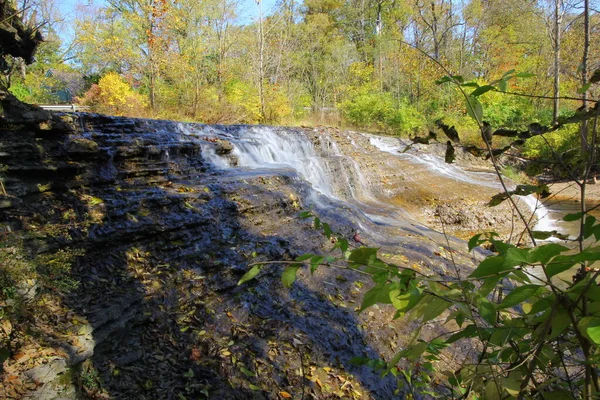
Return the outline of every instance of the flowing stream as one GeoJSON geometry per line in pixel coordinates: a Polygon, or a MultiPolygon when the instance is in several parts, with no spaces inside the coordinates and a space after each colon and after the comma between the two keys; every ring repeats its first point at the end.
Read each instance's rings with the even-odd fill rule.
{"type": "MultiPolygon", "coordinates": [[[[213,143],[207,141],[203,146],[203,156],[217,170],[231,174],[286,174],[309,185],[308,204],[330,213],[332,217],[341,210],[349,211],[358,217],[355,222],[357,230],[365,231],[380,244],[395,244],[390,238],[395,229],[431,235],[430,231],[421,224],[407,211],[402,207],[392,204],[379,194],[373,193],[370,182],[365,178],[357,159],[346,148],[343,152],[333,136],[324,134],[311,137],[303,130],[257,126],[208,126],[179,124],[179,130],[186,135],[195,135],[201,138],[216,138],[226,140],[234,146],[230,156],[219,156],[213,143]]],[[[500,192],[502,188],[495,174],[487,172],[474,172],[465,170],[453,164],[448,164],[440,157],[420,149],[416,151],[406,151],[409,142],[402,139],[363,134],[358,134],[366,138],[373,151],[385,153],[387,157],[396,157],[427,172],[433,181],[448,181],[451,185],[461,185],[457,190],[467,187],[474,191],[484,188],[500,192]]],[[[566,231],[570,234],[574,234],[574,227],[565,225],[560,219],[577,204],[557,203],[550,208],[533,196],[517,196],[535,215],[538,222],[533,229],[543,231],[566,231]]],[[[352,145],[358,147],[354,139],[348,137],[352,145]]]]}

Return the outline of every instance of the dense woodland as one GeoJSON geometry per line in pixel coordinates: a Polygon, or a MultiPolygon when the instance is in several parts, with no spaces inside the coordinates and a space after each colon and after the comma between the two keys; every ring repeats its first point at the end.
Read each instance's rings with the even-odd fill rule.
{"type": "MultiPolygon", "coordinates": [[[[495,127],[541,122],[547,125],[581,106],[581,101],[547,99],[554,96],[580,98],[579,90],[600,63],[596,43],[600,43],[600,18],[595,1],[590,3],[588,64],[582,70],[585,42],[584,1],[564,0],[523,1],[519,0],[426,1],[364,0],[282,0],[265,12],[258,1],[258,17],[250,21],[240,16],[240,0],[111,0],[78,6],[76,19],[61,16],[57,0],[24,0],[20,5],[23,19],[40,26],[46,39],[37,55],[37,63],[27,67],[12,59],[12,71],[5,77],[16,97],[31,103],[65,102],[65,90],[79,103],[105,113],[215,123],[323,124],[348,126],[393,134],[418,134],[439,118],[478,139],[476,124],[470,125],[457,87],[435,85],[438,78],[449,73],[483,84],[500,78],[511,69],[534,76],[512,80],[507,91],[542,97],[528,97],[490,92],[483,97],[484,118],[495,127]],[[63,33],[67,28],[74,30],[73,40],[63,33]]],[[[590,87],[586,95],[595,99],[597,88],[590,87]]],[[[556,136],[559,147],[569,132],[556,136]]]]}

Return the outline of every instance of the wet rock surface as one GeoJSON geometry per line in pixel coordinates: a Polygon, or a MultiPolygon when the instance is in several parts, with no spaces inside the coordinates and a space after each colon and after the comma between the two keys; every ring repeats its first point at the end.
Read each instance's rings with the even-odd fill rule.
{"type": "MultiPolygon", "coordinates": [[[[507,201],[493,208],[487,205],[492,196],[500,192],[501,187],[489,161],[482,160],[459,148],[456,151],[456,163],[467,175],[456,176],[455,171],[445,169],[444,157],[445,145],[434,143],[428,145],[414,144],[407,141],[392,150],[383,151],[373,144],[372,135],[343,131],[331,128],[314,131],[314,140],[321,143],[323,135],[331,137],[342,152],[356,162],[373,196],[388,203],[405,209],[412,218],[440,232],[445,232],[449,235],[467,239],[477,233],[488,231],[499,232],[504,239],[519,234],[525,229],[507,201]],[[476,172],[473,176],[469,171],[476,172]]],[[[528,219],[535,221],[531,209],[521,202],[517,202],[518,207],[528,219]]],[[[507,184],[514,184],[507,180],[507,184]]]]}
{"type": "MultiPolygon", "coordinates": [[[[75,251],[71,277],[78,284],[65,294],[38,292],[32,314],[22,316],[6,342],[0,342],[9,353],[3,359],[1,398],[205,398],[226,399],[299,398],[396,398],[398,387],[392,376],[384,378],[369,368],[350,365],[354,355],[389,358],[404,345],[414,326],[410,321],[392,320],[393,312],[385,307],[374,307],[361,314],[356,312],[371,282],[351,271],[321,268],[313,275],[303,268],[294,287],[286,290],[279,281],[283,264],[267,264],[256,281],[237,287],[238,279],[257,261],[291,261],[301,253],[325,253],[332,245],[296,214],[307,206],[307,184],[286,173],[237,173],[215,170],[204,158],[201,145],[216,142],[216,154],[230,155],[231,143],[182,134],[180,123],[113,118],[97,115],[67,115],[60,118],[69,128],[45,130],[38,125],[3,127],[0,139],[0,163],[7,166],[5,207],[0,211],[5,240],[18,237],[30,257],[56,254],[62,250],[75,251]],[[31,336],[13,334],[27,325],[35,331],[31,336]]],[[[380,244],[388,260],[443,276],[451,266],[451,250],[466,269],[473,263],[469,255],[447,248],[443,236],[411,222],[406,229],[397,229],[399,246],[380,244]]],[[[374,194],[391,199],[416,192],[433,197],[430,181],[411,189],[406,181],[414,173],[387,159],[356,157],[374,194]]],[[[374,153],[365,136],[353,135],[344,142],[335,131],[306,131],[326,154],[335,144],[324,139],[332,136],[343,152],[374,153]]],[[[341,204],[322,210],[322,219],[333,218],[336,230],[351,236],[355,223],[341,204]]],[[[335,155],[330,166],[340,170],[351,161],[335,155]]],[[[424,331],[431,336],[451,327],[433,324],[424,331]]],[[[347,176],[358,191],[361,177],[347,176]]],[[[428,200],[412,195],[418,207],[428,200]]],[[[367,236],[367,243],[379,243],[367,236]]]]}

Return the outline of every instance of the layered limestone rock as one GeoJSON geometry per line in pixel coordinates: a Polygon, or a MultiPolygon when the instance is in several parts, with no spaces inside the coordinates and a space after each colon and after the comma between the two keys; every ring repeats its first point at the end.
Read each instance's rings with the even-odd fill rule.
{"type": "MultiPolygon", "coordinates": [[[[3,369],[0,397],[5,398],[165,398],[179,394],[187,398],[271,398],[281,391],[298,395],[303,391],[322,398],[333,392],[345,397],[392,396],[397,384],[390,376],[382,380],[374,370],[351,365],[350,360],[355,355],[392,357],[396,345],[389,347],[389,338],[410,333],[411,325],[390,323],[391,311],[378,309],[358,317],[354,310],[367,288],[354,273],[325,269],[289,290],[279,283],[280,266],[267,266],[257,281],[239,288],[236,283],[254,261],[290,261],[303,252],[324,253],[332,244],[296,216],[303,206],[307,185],[283,174],[230,175],[213,171],[201,155],[202,143],[216,144],[214,139],[182,135],[176,123],[73,114],[50,117],[45,125],[39,116],[18,125],[5,122],[0,129],[0,163],[7,166],[4,179],[6,191],[0,212],[3,242],[38,270],[33,297],[21,315],[17,315],[0,351],[3,369]],[[67,269],[55,270],[67,262],[72,272],[64,279],[67,269]]],[[[231,146],[219,139],[218,147],[227,157],[231,146]]],[[[423,248],[431,253],[438,248],[423,238],[423,248]]],[[[16,304],[0,304],[2,308],[11,313],[16,304]]]]}

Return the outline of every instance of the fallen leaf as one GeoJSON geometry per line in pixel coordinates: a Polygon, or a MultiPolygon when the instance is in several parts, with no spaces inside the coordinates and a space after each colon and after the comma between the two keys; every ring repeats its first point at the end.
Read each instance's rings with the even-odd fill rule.
{"type": "Polygon", "coordinates": [[[190,360],[195,361],[199,361],[201,358],[201,353],[199,349],[197,348],[192,348],[192,351],[190,356],[190,360]]]}
{"type": "Polygon", "coordinates": [[[292,398],[292,395],[287,392],[283,391],[280,391],[279,394],[281,396],[284,398],[292,398]]]}

